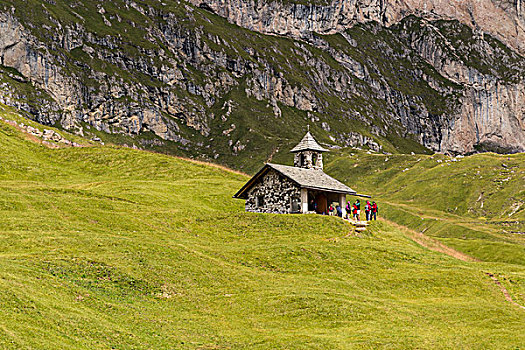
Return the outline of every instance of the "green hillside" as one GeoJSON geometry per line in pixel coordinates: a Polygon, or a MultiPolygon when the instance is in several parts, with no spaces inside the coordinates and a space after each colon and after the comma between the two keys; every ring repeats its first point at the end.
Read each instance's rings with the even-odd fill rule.
{"type": "Polygon", "coordinates": [[[453,158],[441,155],[386,155],[372,154],[356,150],[347,150],[332,156],[327,165],[327,171],[350,184],[361,192],[374,194],[374,199],[381,203],[383,215],[396,222],[438,238],[446,244],[484,261],[499,261],[525,265],[525,154],[506,155],[486,154],[479,154],[463,158],[453,158]]]}
{"type": "MultiPolygon", "coordinates": [[[[93,147],[50,149],[31,141],[10,125],[0,122],[0,335],[0,348],[13,349],[370,349],[442,348],[516,349],[525,347],[525,310],[506,301],[501,290],[485,273],[495,274],[514,299],[523,303],[525,272],[523,264],[501,262],[465,262],[422,247],[409,238],[408,233],[385,222],[375,222],[366,234],[355,235],[346,223],[331,217],[246,214],[241,203],[230,198],[248,177],[216,167],[131,149],[99,146],[93,147]]],[[[380,178],[359,183],[367,190],[381,182],[380,178]]],[[[488,221],[504,217],[485,213],[488,221]]],[[[522,217],[523,210],[513,214],[522,217]]],[[[336,170],[335,160],[330,169],[336,170]]]]}

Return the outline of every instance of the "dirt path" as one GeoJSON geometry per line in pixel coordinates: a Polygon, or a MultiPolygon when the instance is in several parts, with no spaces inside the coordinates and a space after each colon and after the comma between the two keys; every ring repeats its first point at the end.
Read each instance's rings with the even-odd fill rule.
{"type": "Polygon", "coordinates": [[[440,252],[453,257],[460,260],[469,262],[476,261],[481,261],[466,254],[456,250],[448,246],[437,240],[423,234],[423,233],[412,230],[404,226],[396,224],[396,223],[386,219],[382,218],[380,220],[384,221],[393,226],[399,229],[405,233],[410,238],[420,245],[434,251],[440,252]]]}
{"type": "Polygon", "coordinates": [[[495,283],[501,290],[504,295],[506,300],[511,303],[525,310],[525,306],[523,306],[514,301],[510,295],[510,294],[508,291],[501,283],[492,273],[486,272],[486,276],[487,274],[495,283]]]}
{"type": "MultiPolygon", "coordinates": [[[[480,260],[463,253],[445,245],[437,240],[423,234],[423,233],[415,231],[403,226],[397,224],[387,219],[381,218],[380,220],[384,221],[402,231],[411,239],[420,245],[434,251],[442,253],[466,262],[471,262],[480,261],[480,260]]],[[[516,306],[525,310],[525,306],[519,304],[513,300],[510,294],[503,284],[491,273],[485,271],[485,275],[489,276],[500,289],[507,301],[516,306]]]]}

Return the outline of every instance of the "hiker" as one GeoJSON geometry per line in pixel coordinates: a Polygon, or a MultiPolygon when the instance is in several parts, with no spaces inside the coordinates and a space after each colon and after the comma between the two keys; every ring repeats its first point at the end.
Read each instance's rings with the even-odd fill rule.
{"type": "Polygon", "coordinates": [[[333,216],[334,215],[334,211],[335,209],[333,205],[334,204],[330,204],[329,209],[328,207],[329,216],[333,216]]]}
{"type": "Polygon", "coordinates": [[[357,219],[359,222],[360,218],[360,202],[358,198],[355,203],[355,205],[357,209],[357,219]]]}
{"type": "Polygon", "coordinates": [[[354,220],[359,221],[358,216],[358,211],[356,203],[355,202],[352,206],[352,210],[353,218],[354,220]]]}
{"type": "Polygon", "coordinates": [[[375,201],[372,203],[372,207],[370,220],[372,220],[372,216],[373,218],[373,220],[377,220],[376,218],[378,211],[378,207],[375,201]]]}
{"type": "Polygon", "coordinates": [[[350,203],[350,201],[348,201],[345,210],[346,208],[346,219],[349,219],[350,217],[350,215],[352,211],[352,207],[350,203]]]}
{"type": "Polygon", "coordinates": [[[342,210],[340,206],[338,205],[336,206],[337,216],[342,218],[342,210]]]}
{"type": "Polygon", "coordinates": [[[367,201],[365,205],[365,209],[366,221],[369,221],[371,218],[371,214],[370,216],[371,212],[372,206],[371,207],[370,201],[367,201]]]}
{"type": "Polygon", "coordinates": [[[314,199],[311,199],[309,203],[308,209],[310,212],[315,211],[316,211],[317,207],[317,203],[315,203],[314,199]]]}

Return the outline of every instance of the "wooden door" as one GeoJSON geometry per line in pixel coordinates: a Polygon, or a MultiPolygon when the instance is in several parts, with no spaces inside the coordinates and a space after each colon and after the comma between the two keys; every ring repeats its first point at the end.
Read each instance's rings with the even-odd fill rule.
{"type": "Polygon", "coordinates": [[[321,193],[316,196],[317,212],[317,213],[321,214],[322,213],[326,213],[327,211],[327,198],[325,194],[321,193]]]}

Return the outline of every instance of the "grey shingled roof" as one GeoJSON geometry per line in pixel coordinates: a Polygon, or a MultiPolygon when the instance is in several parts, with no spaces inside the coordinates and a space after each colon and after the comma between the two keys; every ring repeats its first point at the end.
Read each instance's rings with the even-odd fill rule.
{"type": "Polygon", "coordinates": [[[234,198],[247,198],[247,191],[257,182],[259,178],[265,175],[271,168],[299,185],[300,187],[338,193],[343,193],[353,195],[370,197],[365,195],[360,195],[347,186],[326,174],[322,170],[308,169],[277,164],[267,163],[262,167],[260,171],[249,180],[234,196],[234,198]]]}
{"type": "Polygon", "coordinates": [[[317,189],[341,193],[352,194],[356,194],[356,192],[344,184],[326,174],[321,170],[301,168],[277,164],[267,163],[267,166],[277,171],[303,187],[311,189],[317,189]]]}
{"type": "Polygon", "coordinates": [[[304,137],[302,139],[290,152],[297,152],[306,150],[310,150],[322,152],[327,152],[328,150],[320,146],[313,137],[310,133],[309,130],[304,137]]]}

